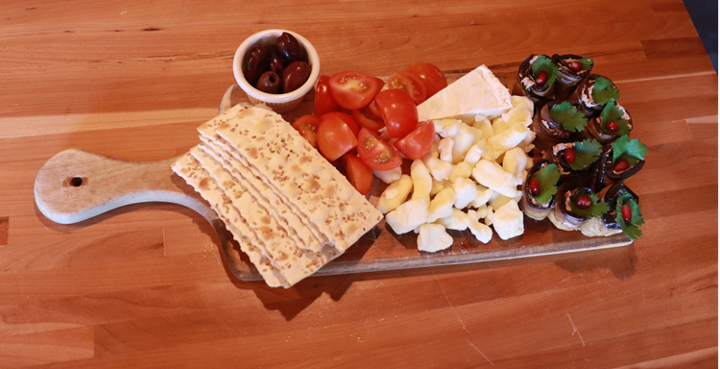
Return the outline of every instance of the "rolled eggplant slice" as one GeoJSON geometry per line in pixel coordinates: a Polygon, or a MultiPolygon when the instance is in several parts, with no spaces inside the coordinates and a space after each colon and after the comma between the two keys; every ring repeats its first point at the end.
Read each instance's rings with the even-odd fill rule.
{"type": "Polygon", "coordinates": [[[579,230],[582,225],[588,220],[585,217],[575,213],[572,210],[571,203],[575,195],[580,192],[581,193],[592,194],[593,190],[588,187],[577,187],[570,183],[565,183],[559,187],[554,200],[554,204],[551,209],[548,219],[559,229],[567,231],[572,231],[579,230]]]}
{"type": "Polygon", "coordinates": [[[550,163],[548,159],[543,159],[534,164],[528,172],[526,180],[522,188],[523,194],[520,203],[520,207],[527,216],[538,221],[545,219],[550,214],[552,206],[554,203],[554,196],[549,202],[543,203],[536,201],[530,188],[530,179],[534,177],[532,176],[550,163]]]}
{"type": "Polygon", "coordinates": [[[602,219],[607,228],[619,231],[615,233],[622,232],[620,224],[617,223],[616,218],[616,207],[618,199],[625,194],[629,194],[634,201],[639,205],[639,197],[627,186],[623,183],[616,183],[606,187],[600,191],[598,195],[608,204],[610,209],[607,213],[603,215],[602,219]]]}
{"type": "Polygon", "coordinates": [[[559,122],[553,119],[548,110],[555,105],[561,103],[558,101],[553,101],[542,107],[539,111],[539,113],[534,115],[530,129],[536,133],[536,135],[534,143],[536,148],[542,151],[547,150],[558,143],[571,141],[572,133],[568,130],[559,122]]]}
{"type": "Polygon", "coordinates": [[[583,69],[581,64],[580,64],[581,56],[571,54],[561,55],[553,54],[553,60],[558,67],[558,76],[554,84],[554,95],[556,100],[567,100],[573,93],[581,81],[589,75],[592,69],[592,62],[589,69],[583,69]],[[579,71],[572,68],[577,65],[581,65],[579,71]]]}
{"type": "Polygon", "coordinates": [[[588,119],[594,118],[599,116],[607,102],[597,102],[594,97],[593,92],[597,78],[600,77],[607,79],[610,83],[612,88],[618,89],[611,80],[602,76],[593,74],[589,74],[586,78],[581,81],[572,95],[569,100],[573,102],[577,103],[579,111],[583,112],[588,119]]]}
{"type": "Polygon", "coordinates": [[[613,149],[611,144],[603,145],[603,150],[598,160],[595,172],[595,178],[593,186],[596,189],[601,189],[615,183],[621,182],[632,176],[641,170],[645,163],[645,160],[639,160],[634,164],[629,164],[624,168],[619,162],[624,159],[622,157],[618,158],[617,162],[613,162],[613,149]]]}
{"type": "MultiPolygon", "coordinates": [[[[554,99],[554,83],[550,83],[538,84],[535,77],[532,72],[533,63],[541,56],[533,54],[521,63],[518,73],[518,83],[526,96],[534,102],[536,112],[545,104],[554,99]]],[[[551,60],[547,55],[542,55],[543,56],[551,60]]]]}
{"type": "Polygon", "coordinates": [[[615,105],[622,113],[621,119],[627,120],[627,132],[619,131],[611,132],[607,127],[608,122],[604,122],[601,116],[589,119],[585,130],[580,133],[582,138],[594,138],[603,145],[610,144],[622,135],[627,134],[633,129],[632,117],[628,111],[622,105],[615,103],[615,105]]]}
{"type": "Polygon", "coordinates": [[[592,174],[595,169],[597,161],[596,161],[584,166],[580,169],[573,169],[566,159],[565,150],[574,149],[577,142],[570,142],[568,143],[560,143],[555,145],[549,150],[545,151],[544,157],[548,159],[551,163],[555,164],[560,168],[563,181],[571,177],[576,177],[581,176],[585,177],[592,174]]]}

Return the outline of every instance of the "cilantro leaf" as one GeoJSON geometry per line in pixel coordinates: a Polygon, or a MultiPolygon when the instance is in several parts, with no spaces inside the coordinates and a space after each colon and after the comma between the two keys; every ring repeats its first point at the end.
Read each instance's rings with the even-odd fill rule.
{"type": "Polygon", "coordinates": [[[570,201],[570,204],[572,212],[578,215],[585,217],[586,219],[590,219],[594,217],[601,216],[609,211],[609,206],[606,202],[602,201],[598,201],[598,194],[588,194],[592,201],[592,205],[586,209],[582,209],[577,207],[574,200],[581,194],[586,192],[582,191],[576,191],[573,201],[570,201]]]}
{"type": "Polygon", "coordinates": [[[581,170],[586,168],[596,161],[597,161],[602,151],[602,145],[597,141],[593,139],[586,139],[581,142],[575,142],[573,146],[576,153],[575,161],[572,163],[568,163],[573,170],[581,170]]]}
{"type": "Polygon", "coordinates": [[[619,92],[616,87],[614,87],[611,81],[601,76],[596,76],[595,82],[592,93],[593,99],[599,104],[603,104],[619,99],[619,92]]]}
{"type": "Polygon", "coordinates": [[[557,192],[557,184],[561,175],[560,169],[554,164],[548,164],[533,175],[532,178],[537,178],[539,182],[541,191],[540,194],[534,195],[533,196],[536,201],[540,203],[546,203],[550,201],[557,192]]]}
{"type": "Polygon", "coordinates": [[[592,66],[593,68],[594,63],[591,59],[586,56],[584,57],[583,57],[578,61],[581,65],[583,70],[591,70],[592,66]]]}
{"type": "Polygon", "coordinates": [[[540,71],[546,71],[548,75],[545,84],[542,86],[547,86],[552,85],[555,81],[557,77],[558,71],[558,67],[553,63],[551,59],[544,55],[539,55],[532,65],[532,74],[534,78],[537,78],[540,71]]]}
{"type": "Polygon", "coordinates": [[[606,128],[606,124],[611,121],[618,123],[619,129],[613,133],[620,136],[625,135],[629,135],[630,131],[629,122],[628,120],[622,119],[624,113],[619,107],[618,108],[613,100],[604,107],[600,115],[601,119],[601,126],[603,131],[610,133],[606,128]]]}
{"type": "Polygon", "coordinates": [[[579,132],[585,129],[588,122],[583,113],[579,111],[567,101],[554,105],[549,111],[550,116],[556,121],[562,124],[565,129],[574,132],[579,132]]]}
{"type": "Polygon", "coordinates": [[[637,139],[630,140],[628,135],[624,135],[619,137],[616,141],[612,143],[613,153],[613,158],[612,162],[614,163],[622,156],[633,158],[637,160],[644,160],[644,157],[647,153],[648,148],[637,139]]]}
{"type": "Polygon", "coordinates": [[[615,220],[621,227],[624,233],[632,239],[636,240],[642,235],[642,231],[638,228],[644,224],[644,220],[640,211],[640,207],[630,194],[624,193],[617,199],[616,208],[616,215],[615,220]],[[624,204],[628,205],[632,214],[630,221],[626,223],[622,215],[622,207],[624,204]]]}

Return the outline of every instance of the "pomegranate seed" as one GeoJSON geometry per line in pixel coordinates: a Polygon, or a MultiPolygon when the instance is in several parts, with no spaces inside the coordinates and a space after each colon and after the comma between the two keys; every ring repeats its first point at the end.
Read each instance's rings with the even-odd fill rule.
{"type": "Polygon", "coordinates": [[[632,212],[630,208],[627,204],[623,204],[621,208],[621,211],[623,219],[627,222],[630,222],[632,218],[632,212]]]}
{"type": "Polygon", "coordinates": [[[582,66],[578,61],[574,61],[570,63],[570,69],[571,69],[575,72],[580,72],[578,71],[582,70],[582,66]]]}
{"type": "Polygon", "coordinates": [[[564,158],[566,162],[571,164],[575,162],[576,155],[576,151],[572,148],[568,148],[564,150],[564,158]]]}
{"type": "Polygon", "coordinates": [[[576,198],[575,203],[576,206],[581,209],[585,209],[589,208],[592,204],[592,200],[589,196],[585,194],[581,194],[576,198]]]}
{"type": "Polygon", "coordinates": [[[613,168],[614,172],[619,173],[624,171],[628,169],[629,168],[629,164],[627,160],[623,159],[621,159],[617,161],[613,168]]]}
{"type": "Polygon", "coordinates": [[[536,195],[541,193],[541,189],[539,181],[537,178],[533,177],[530,181],[529,186],[531,193],[536,194],[536,195]]]}
{"type": "Polygon", "coordinates": [[[544,85],[547,80],[548,75],[547,71],[543,70],[539,72],[537,77],[536,79],[536,83],[540,85],[544,85]]]}
{"type": "Polygon", "coordinates": [[[611,121],[606,123],[605,127],[608,131],[613,132],[617,132],[619,128],[619,126],[617,122],[615,121],[611,121]]]}

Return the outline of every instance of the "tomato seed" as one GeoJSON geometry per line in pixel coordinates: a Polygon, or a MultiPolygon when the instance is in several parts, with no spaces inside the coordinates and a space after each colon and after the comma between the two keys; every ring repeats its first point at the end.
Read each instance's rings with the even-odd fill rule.
{"type": "Polygon", "coordinates": [[[585,194],[581,194],[576,198],[575,203],[576,206],[581,209],[585,209],[589,208],[592,204],[592,200],[589,196],[585,194]]]}
{"type": "Polygon", "coordinates": [[[548,73],[547,71],[543,70],[538,73],[536,80],[536,82],[537,84],[542,85],[547,81],[548,73]]]}
{"type": "Polygon", "coordinates": [[[609,132],[617,132],[619,128],[619,126],[617,122],[615,121],[609,121],[611,122],[607,122],[605,126],[606,128],[609,132]]]}
{"type": "Polygon", "coordinates": [[[575,162],[576,156],[576,151],[572,148],[568,148],[564,150],[564,158],[566,162],[571,164],[575,162]]]}
{"type": "Polygon", "coordinates": [[[576,72],[579,72],[581,69],[582,71],[582,65],[577,61],[573,61],[570,65],[570,69],[571,69],[576,72]]]}
{"type": "Polygon", "coordinates": [[[613,169],[615,173],[619,173],[624,171],[628,169],[629,168],[629,164],[627,160],[623,159],[621,159],[617,161],[613,169]]]}
{"type": "Polygon", "coordinates": [[[632,218],[632,212],[630,208],[627,204],[623,204],[621,208],[621,210],[622,216],[625,222],[630,222],[632,218]]]}
{"type": "Polygon", "coordinates": [[[541,193],[541,189],[539,181],[537,178],[533,177],[530,181],[529,186],[531,193],[536,195],[541,193]]]}

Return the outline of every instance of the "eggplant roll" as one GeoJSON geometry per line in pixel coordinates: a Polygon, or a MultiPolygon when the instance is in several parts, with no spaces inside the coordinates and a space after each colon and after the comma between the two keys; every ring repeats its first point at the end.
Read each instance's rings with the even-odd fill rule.
{"type": "Polygon", "coordinates": [[[565,150],[574,147],[576,142],[570,142],[568,143],[560,143],[553,146],[551,150],[545,151],[544,156],[546,158],[552,163],[556,164],[560,169],[562,178],[566,179],[569,177],[586,176],[594,171],[597,161],[580,169],[576,170],[572,168],[565,158],[565,150]]]}
{"type": "MultiPolygon", "coordinates": [[[[603,145],[612,143],[622,135],[611,132],[604,128],[604,122],[602,122],[601,116],[589,119],[585,130],[583,130],[580,134],[582,138],[594,138],[603,145]]],[[[616,107],[624,113],[621,118],[628,121],[628,127],[631,132],[633,128],[631,115],[629,113],[625,108],[616,102],[616,107]]]]}
{"type": "Polygon", "coordinates": [[[536,55],[532,54],[525,60],[521,63],[518,74],[518,82],[526,96],[534,102],[536,112],[541,106],[554,99],[554,84],[548,84],[538,85],[536,82],[532,72],[532,65],[540,55],[536,55]]]}
{"type": "Polygon", "coordinates": [[[575,194],[579,191],[588,194],[592,194],[593,190],[588,187],[577,187],[572,183],[564,183],[558,188],[550,214],[548,215],[548,219],[559,229],[567,231],[574,231],[580,229],[583,224],[587,222],[586,218],[573,212],[570,204],[575,194]]]}
{"type": "MultiPolygon", "coordinates": [[[[592,93],[596,79],[600,75],[590,74],[579,83],[576,89],[570,98],[570,101],[577,103],[579,111],[583,112],[588,119],[594,118],[600,115],[605,105],[596,102],[593,97],[592,93]]],[[[612,84],[613,87],[617,88],[612,81],[608,79],[612,84]]],[[[608,78],[603,76],[603,78],[608,78]]]]}
{"type": "Polygon", "coordinates": [[[628,187],[623,183],[616,183],[606,187],[599,192],[599,196],[609,205],[609,212],[603,215],[602,219],[607,228],[609,229],[622,231],[620,225],[616,220],[616,210],[617,200],[624,194],[629,194],[636,203],[639,204],[639,197],[628,187]]]}
{"type": "Polygon", "coordinates": [[[530,189],[530,180],[534,174],[549,164],[550,164],[549,160],[543,159],[534,164],[528,172],[526,180],[522,188],[522,197],[520,203],[520,207],[527,216],[538,221],[545,219],[550,214],[552,206],[554,202],[554,197],[550,199],[550,201],[546,203],[541,203],[536,201],[530,189]]]}
{"type": "MultiPolygon", "coordinates": [[[[603,150],[597,162],[595,173],[595,178],[593,187],[597,189],[601,189],[609,185],[623,181],[640,171],[645,164],[645,160],[640,160],[634,165],[630,165],[626,168],[618,171],[616,171],[618,163],[613,162],[613,149],[611,144],[603,145],[603,150]]],[[[618,159],[619,163],[622,159],[618,159]]]]}
{"type": "Polygon", "coordinates": [[[589,70],[584,70],[582,69],[577,72],[570,67],[573,62],[578,62],[583,57],[571,54],[561,55],[554,54],[553,57],[553,61],[558,67],[558,76],[554,84],[554,95],[556,100],[566,100],[573,94],[579,83],[589,75],[592,68],[589,70]]]}
{"type": "Polygon", "coordinates": [[[537,148],[542,151],[547,150],[558,143],[571,141],[572,132],[564,128],[564,127],[561,123],[554,120],[549,113],[549,109],[555,105],[561,103],[558,101],[553,101],[542,107],[536,115],[535,113],[530,129],[536,133],[534,143],[537,148]]]}

